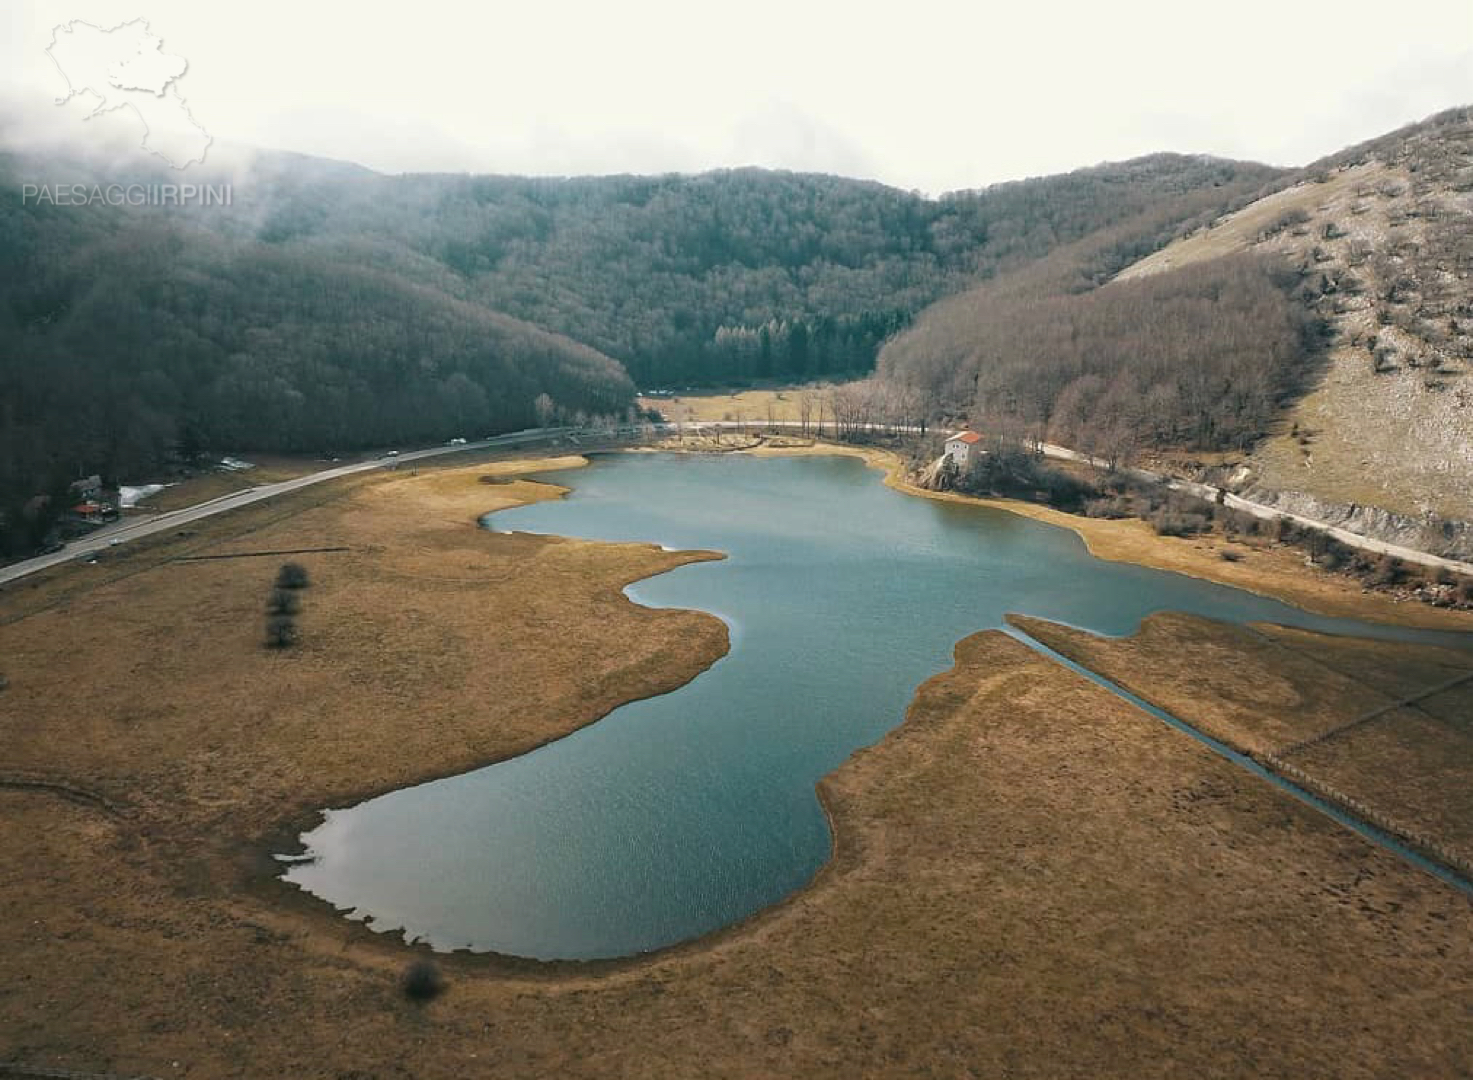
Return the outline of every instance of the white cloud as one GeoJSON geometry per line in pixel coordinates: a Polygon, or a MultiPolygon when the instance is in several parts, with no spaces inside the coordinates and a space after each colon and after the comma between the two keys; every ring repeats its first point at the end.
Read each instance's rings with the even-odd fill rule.
{"type": "MultiPolygon", "coordinates": [[[[107,26],[144,14],[165,55],[187,58],[189,69],[173,85],[216,138],[347,158],[387,170],[454,169],[544,173],[686,170],[746,164],[855,173],[934,192],[1162,150],[1205,152],[1297,164],[1451,105],[1473,101],[1473,6],[1462,0],[1288,4],[1256,0],[1211,9],[1160,0],[994,6],[927,0],[882,8],[827,1],[752,0],[739,6],[653,0],[483,5],[421,0],[385,19],[343,0],[261,0],[243,8],[166,0],[8,0],[0,20],[0,69],[20,95],[44,103],[67,92],[43,54],[54,26],[77,18],[107,26]]],[[[132,81],[153,86],[162,72],[139,71],[132,81]]]]}

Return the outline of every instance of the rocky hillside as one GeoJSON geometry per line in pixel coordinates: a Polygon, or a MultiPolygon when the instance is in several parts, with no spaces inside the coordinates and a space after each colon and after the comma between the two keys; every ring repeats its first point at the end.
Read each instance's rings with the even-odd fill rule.
{"type": "Polygon", "coordinates": [[[1128,267],[1116,280],[1143,279],[1235,253],[1252,252],[1284,258],[1300,273],[1299,296],[1326,320],[1333,334],[1323,375],[1231,475],[1233,487],[1287,508],[1405,543],[1453,552],[1473,549],[1473,428],[1473,296],[1469,289],[1473,259],[1473,109],[1457,109],[1316,163],[1248,204],[1128,267]]]}

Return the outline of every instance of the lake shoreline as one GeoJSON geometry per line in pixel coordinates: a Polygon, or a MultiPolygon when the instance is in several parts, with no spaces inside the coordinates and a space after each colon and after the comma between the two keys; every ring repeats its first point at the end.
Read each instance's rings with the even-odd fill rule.
{"type": "MultiPolygon", "coordinates": [[[[1033,1012],[1016,988],[1039,985],[1071,1012],[1104,1006],[1058,973],[1120,943],[1092,901],[1060,905],[1042,865],[1092,859],[1103,835],[1080,847],[1057,824],[1141,830],[1137,788],[1115,791],[1116,754],[1137,752],[1131,741],[1074,745],[1068,717],[1127,725],[1153,753],[1176,753],[1172,783],[1210,792],[1238,781],[1187,753],[1081,679],[993,630],[957,642],[951,667],[916,689],[904,720],[876,743],[856,751],[816,786],[832,839],[829,857],[805,886],[731,926],[649,954],[610,960],[545,962],[489,953],[440,953],[370,929],[280,879],[279,840],[320,808],[505,761],[596,721],[628,701],[684,685],[726,653],[726,624],[702,612],[642,607],[622,590],[691,561],[688,551],[478,530],[476,519],[519,498],[559,498],[563,488],[518,476],[579,465],[578,458],[519,458],[363,478],[223,516],[192,538],[142,546],[116,568],[72,568],[0,603],[36,608],[0,631],[12,683],[0,705],[28,718],[12,748],[15,761],[119,799],[119,819],[43,793],[0,790],[0,858],[31,868],[1,884],[0,985],[0,1058],[29,1065],[164,1075],[179,1060],[203,1076],[326,1075],[393,1068],[428,1078],[462,1076],[482,1053],[508,1075],[640,1074],[655,1059],[682,1073],[723,1068],[850,1077],[876,1061],[869,1039],[892,1031],[941,1064],[955,1045],[990,1071],[1045,1076],[1064,1062],[1101,1062],[1124,1071],[1153,1062],[1151,1000],[1130,1001],[1121,1038],[1033,1012]],[[209,543],[226,551],[347,538],[352,553],[310,556],[301,648],[290,656],[265,654],[259,640],[261,594],[274,567],[251,562],[173,562],[170,545],[209,543]],[[424,1008],[403,1001],[395,981],[412,957],[431,957],[450,975],[450,993],[424,1008]],[[608,649],[549,651],[542,623],[564,616],[608,649]],[[528,705],[511,715],[474,682],[479,664],[532,635],[486,685],[528,705]],[[1019,955],[998,955],[996,932],[1036,934],[1062,929],[1019,955]],[[1034,795],[1060,783],[1059,761],[1097,762],[1070,777],[1057,805],[1034,805],[1034,795]],[[1042,1041],[1043,1050],[1021,1063],[998,1054],[1042,1041]],[[146,686],[123,676],[146,656],[146,686]],[[986,957],[962,973],[946,957],[986,957]],[[988,768],[1009,785],[977,783],[988,768]],[[587,681],[598,664],[613,682],[587,681]],[[1082,796],[1081,779],[1107,786],[1082,796]],[[514,478],[477,485],[477,474],[514,478]]],[[[1353,956],[1402,986],[1410,969],[1356,929],[1370,915],[1300,892],[1292,855],[1331,873],[1369,866],[1376,910],[1399,904],[1398,924],[1430,926],[1454,948],[1442,969],[1462,972],[1459,934],[1468,914],[1419,877],[1247,784],[1211,827],[1166,806],[1149,823],[1182,830],[1174,861],[1214,860],[1221,873],[1251,875],[1260,858],[1238,862],[1218,842],[1257,844],[1289,814],[1295,824],[1270,849],[1277,899],[1342,928],[1353,956]]],[[[1411,1052],[1379,1034],[1380,1014],[1354,1005],[1349,1019],[1328,1018],[1342,1059],[1411,1052]]],[[[1291,1067],[1316,1060],[1252,1001],[1212,1001],[1202,1007],[1248,1027],[1267,1023],[1291,1067]]],[[[1383,1013],[1398,1024],[1425,1021],[1438,1003],[1408,996],[1383,1013]]],[[[1181,1043],[1183,1054],[1211,1049],[1205,1036],[1181,1043]]],[[[1190,970],[1177,955],[1162,970],[1190,970]]]]}
{"type": "MultiPolygon", "coordinates": [[[[844,837],[824,791],[832,773],[817,782],[816,793],[828,823],[831,848],[829,856],[810,880],[783,897],[731,923],[687,939],[648,951],[624,956],[602,958],[547,960],[499,952],[492,949],[460,949],[437,953],[425,943],[404,943],[398,930],[380,932],[354,922],[367,937],[385,937],[430,955],[456,958],[454,962],[475,968],[484,967],[555,976],[562,972],[604,975],[626,970],[634,970],[667,958],[702,952],[724,941],[747,934],[766,919],[776,915],[804,894],[816,888],[841,868],[844,837]]],[[[744,454],[755,457],[816,456],[844,456],[857,458],[884,475],[887,486],[904,494],[1001,510],[1068,528],[1083,538],[1093,554],[1099,557],[1075,522],[1064,523],[1054,519],[1070,517],[1059,512],[1011,500],[979,499],[960,495],[927,491],[904,481],[900,458],[886,450],[826,443],[816,443],[809,446],[783,446],[729,447],[716,451],[706,449],[686,450],[659,448],[612,452],[637,454],[662,452],[710,455],[744,454]],[[1044,512],[1035,515],[1030,510],[1044,512]]],[[[572,734],[576,727],[550,736],[525,751],[482,763],[468,771],[500,764],[572,734]]],[[[1336,608],[1329,604],[1305,609],[1331,615],[1367,617],[1368,613],[1364,604],[1336,608]]],[[[1125,562],[1168,570],[1207,580],[1215,580],[1206,573],[1191,574],[1169,560],[1164,566],[1154,565],[1152,561],[1122,557],[1110,561],[1125,562]]],[[[327,901],[286,885],[308,907],[331,908],[327,901]]],[[[1268,590],[1249,590],[1274,599],[1289,599],[1268,590]]],[[[1383,598],[1371,596],[1377,603],[1372,610],[1379,615],[1381,606],[1389,606],[1383,598]]],[[[293,835],[291,845],[273,848],[279,852],[301,847],[293,835]]],[[[381,789],[363,794],[361,801],[386,793],[381,789]]],[[[272,842],[279,844],[282,838],[279,833],[273,833],[272,842]]],[[[1093,519],[1076,519],[1078,523],[1089,524],[1093,519]]],[[[615,708],[641,699],[633,697],[615,708]]],[[[307,832],[317,821],[296,832],[307,832]]],[[[1153,542],[1161,540],[1150,533],[1148,539],[1153,542]]],[[[281,866],[273,866],[273,874],[279,874],[281,866]]],[[[1236,582],[1223,580],[1224,584],[1242,586],[1236,582]]],[[[1378,621],[1391,623],[1395,621],[1384,617],[1378,621]]],[[[427,779],[443,779],[447,776],[436,776],[427,779]]],[[[1356,600],[1368,599],[1357,595],[1356,600]]]]}
{"type": "Polygon", "coordinates": [[[761,447],[737,451],[758,456],[828,453],[858,457],[883,474],[888,487],[915,497],[1000,510],[1075,532],[1093,557],[1182,574],[1246,591],[1318,614],[1425,629],[1464,631],[1473,634],[1473,612],[1437,608],[1414,601],[1403,602],[1363,589],[1346,579],[1306,566],[1303,555],[1288,547],[1257,549],[1225,544],[1215,537],[1190,539],[1158,536],[1146,522],[1138,520],[1089,518],[1022,500],[976,496],[925,489],[906,480],[904,462],[891,450],[816,441],[812,447],[761,447]],[[1225,549],[1244,556],[1241,562],[1229,562],[1218,554],[1225,549]]]}

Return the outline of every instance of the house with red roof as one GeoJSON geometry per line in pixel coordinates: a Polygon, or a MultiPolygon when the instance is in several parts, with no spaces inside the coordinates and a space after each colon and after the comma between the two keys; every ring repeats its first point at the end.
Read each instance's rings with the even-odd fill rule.
{"type": "Polygon", "coordinates": [[[986,452],[982,445],[982,436],[972,431],[962,431],[954,434],[947,439],[944,445],[945,455],[959,468],[964,469],[986,452]]]}

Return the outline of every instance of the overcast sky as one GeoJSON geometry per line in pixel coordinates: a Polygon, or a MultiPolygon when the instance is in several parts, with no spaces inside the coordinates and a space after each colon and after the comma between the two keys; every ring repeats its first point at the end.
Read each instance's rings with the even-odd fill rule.
{"type": "MultiPolygon", "coordinates": [[[[936,193],[1168,149],[1296,165],[1452,105],[1473,103],[1473,3],[1468,0],[1344,0],[1334,3],[1248,0],[1207,5],[1149,0],[1069,4],[1030,0],[1003,5],[925,0],[881,4],[756,0],[716,5],[666,0],[454,3],[438,0],[379,5],[321,0],[135,0],[0,0],[0,93],[50,123],[50,105],[67,87],[45,52],[56,25],[76,19],[111,26],[140,16],[190,68],[175,84],[195,118],[218,140],[345,158],[387,171],[442,170],[560,174],[683,171],[747,164],[842,173],[936,193]]],[[[57,108],[56,128],[78,122],[57,108]]]]}

